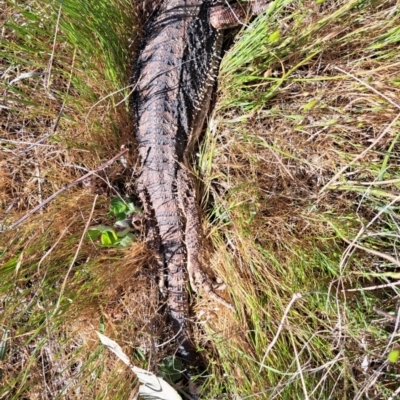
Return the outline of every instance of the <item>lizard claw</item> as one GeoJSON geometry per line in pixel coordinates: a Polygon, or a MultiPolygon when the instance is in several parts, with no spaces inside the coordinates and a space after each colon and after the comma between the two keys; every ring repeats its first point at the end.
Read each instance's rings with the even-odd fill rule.
{"type": "Polygon", "coordinates": [[[224,285],[220,285],[214,290],[211,280],[208,275],[199,269],[193,271],[189,271],[189,278],[191,286],[194,292],[199,292],[198,288],[200,287],[203,292],[207,293],[207,295],[230,310],[235,311],[235,308],[231,304],[221,297],[215,293],[215,290],[222,290],[224,285]]]}

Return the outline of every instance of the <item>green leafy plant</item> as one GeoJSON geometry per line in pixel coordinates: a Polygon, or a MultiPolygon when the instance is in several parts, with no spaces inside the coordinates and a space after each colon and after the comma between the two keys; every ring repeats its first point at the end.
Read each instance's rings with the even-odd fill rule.
{"type": "Polygon", "coordinates": [[[131,198],[124,200],[118,197],[111,200],[110,209],[107,216],[115,217],[116,221],[114,227],[106,225],[99,225],[88,228],[88,237],[92,240],[96,240],[100,238],[101,245],[105,247],[129,247],[135,240],[134,234],[132,233],[133,227],[129,220],[129,216],[135,213],[139,213],[142,211],[135,206],[131,198]]]}
{"type": "Polygon", "coordinates": [[[400,356],[400,349],[397,348],[389,352],[388,357],[388,361],[392,363],[394,363],[398,361],[400,356]]]}
{"type": "Polygon", "coordinates": [[[174,383],[178,381],[182,378],[182,372],[180,372],[184,370],[184,367],[181,361],[175,357],[167,357],[162,360],[162,361],[159,366],[161,372],[162,372],[164,376],[174,383]]]}

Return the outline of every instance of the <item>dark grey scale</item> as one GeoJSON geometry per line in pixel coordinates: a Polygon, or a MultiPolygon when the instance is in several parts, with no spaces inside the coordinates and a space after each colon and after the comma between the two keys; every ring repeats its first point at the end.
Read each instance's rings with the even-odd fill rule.
{"type": "Polygon", "coordinates": [[[159,101],[155,101],[153,102],[149,102],[151,103],[146,106],[146,111],[152,111],[159,112],[163,112],[165,107],[164,103],[159,101]]]}
{"type": "Polygon", "coordinates": [[[164,245],[165,246],[170,247],[170,248],[182,246],[182,242],[180,240],[172,239],[168,239],[170,240],[165,240],[164,245]]]}
{"type": "Polygon", "coordinates": [[[173,285],[170,285],[169,288],[173,290],[175,288],[180,287],[185,288],[185,284],[182,282],[184,282],[187,275],[184,270],[177,270],[176,272],[176,268],[172,267],[170,268],[169,269],[169,273],[176,279],[173,281],[173,285]]]}
{"type": "Polygon", "coordinates": [[[174,196],[170,194],[166,191],[165,192],[157,191],[152,191],[147,189],[148,193],[154,198],[154,202],[158,202],[157,205],[154,206],[157,208],[161,207],[159,202],[161,202],[161,205],[164,206],[167,204],[172,203],[174,203],[174,196]]]}
{"type": "Polygon", "coordinates": [[[161,215],[156,215],[157,222],[158,221],[160,221],[163,225],[164,226],[180,226],[180,223],[178,215],[171,216],[161,215]]]}
{"type": "Polygon", "coordinates": [[[184,301],[186,301],[186,290],[185,286],[177,285],[178,286],[168,287],[168,293],[173,294],[175,297],[175,302],[184,301]]]}
{"type": "MultiPolygon", "coordinates": [[[[149,133],[153,133],[152,127],[161,126],[162,126],[163,120],[163,116],[158,114],[154,115],[153,113],[147,113],[147,108],[143,110],[142,111],[142,117],[140,121],[140,122],[146,126],[149,125],[147,129],[145,130],[149,129],[149,133]]],[[[166,131],[162,130],[159,134],[163,134],[166,131]]]]}
{"type": "MultiPolygon", "coordinates": [[[[179,249],[179,254],[185,254],[186,247],[184,245],[181,238],[179,236],[179,242],[177,239],[179,235],[178,236],[174,236],[166,237],[163,242],[162,245],[166,252],[177,252],[179,249]]],[[[186,271],[186,266],[184,265],[178,264],[180,265],[170,266],[172,268],[178,268],[175,270],[171,270],[175,273],[178,273],[179,271],[184,272],[186,271]]]]}
{"type": "Polygon", "coordinates": [[[157,213],[157,218],[171,218],[169,217],[175,218],[175,221],[178,214],[176,211],[162,211],[157,213]]]}
{"type": "Polygon", "coordinates": [[[176,262],[178,257],[180,261],[185,259],[185,249],[183,245],[171,248],[163,246],[164,261],[167,267],[168,271],[168,275],[171,275],[175,277],[175,284],[178,284],[178,279],[182,279],[182,281],[185,281],[186,275],[186,271],[179,267],[174,264],[182,264],[182,261],[176,262]]]}
{"type": "MultiPolygon", "coordinates": [[[[150,196],[152,196],[152,201],[155,201],[159,199],[159,195],[163,195],[166,193],[170,193],[171,198],[175,198],[174,196],[172,183],[167,183],[164,185],[159,185],[155,183],[155,180],[148,185],[146,185],[146,189],[150,196]]],[[[172,178],[172,176],[168,174],[171,178],[172,178]]]]}
{"type": "Polygon", "coordinates": [[[177,215],[171,216],[165,216],[158,214],[156,210],[156,217],[157,221],[162,221],[163,224],[168,225],[180,225],[180,222],[178,217],[177,219],[177,215]]]}
{"type": "Polygon", "coordinates": [[[174,296],[174,301],[177,303],[182,302],[182,303],[187,301],[186,294],[183,294],[185,290],[186,289],[178,290],[172,290],[168,288],[168,293],[174,296]]]}
{"type": "MultiPolygon", "coordinates": [[[[157,156],[157,160],[152,160],[155,162],[161,162],[170,161],[171,159],[171,148],[173,148],[173,146],[153,146],[151,150],[150,151],[153,155],[157,156]]],[[[152,161],[150,161],[148,165],[151,165],[152,161]]]]}
{"type": "Polygon", "coordinates": [[[150,193],[150,192],[148,189],[149,194],[152,194],[152,199],[154,202],[161,201],[165,202],[166,203],[168,201],[174,201],[175,199],[175,197],[172,193],[172,195],[169,193],[159,193],[156,191],[153,192],[155,193],[150,193]]]}
{"type": "Polygon", "coordinates": [[[175,178],[176,173],[175,168],[166,168],[162,171],[157,173],[157,177],[149,167],[145,164],[145,165],[148,170],[142,174],[146,181],[146,187],[150,195],[151,194],[156,194],[163,188],[169,188],[169,190],[173,196],[174,189],[173,191],[174,186],[173,186],[175,178]],[[167,181],[162,184],[158,183],[163,179],[167,181]],[[157,189],[160,188],[160,190],[157,189]]]}
{"type": "Polygon", "coordinates": [[[142,140],[140,140],[139,145],[139,147],[147,148],[152,145],[153,146],[171,146],[173,147],[177,141],[173,138],[169,138],[164,136],[162,137],[157,136],[159,135],[154,135],[154,137],[144,136],[142,140]]]}
{"type": "Polygon", "coordinates": [[[162,49],[166,52],[169,53],[173,53],[173,46],[171,44],[167,43],[162,43],[164,44],[161,44],[162,49]]]}
{"type": "Polygon", "coordinates": [[[159,228],[164,227],[175,227],[177,226],[177,222],[176,219],[172,220],[173,219],[162,218],[164,219],[158,219],[157,217],[157,223],[159,227],[159,228]]]}
{"type": "Polygon", "coordinates": [[[176,272],[173,272],[174,267],[171,267],[175,264],[181,264],[184,259],[184,253],[178,249],[174,249],[164,248],[163,255],[164,253],[164,261],[167,266],[168,274],[171,281],[173,281],[175,286],[177,285],[179,281],[186,282],[187,277],[185,271],[181,269],[176,272]]]}
{"type": "Polygon", "coordinates": [[[161,187],[167,185],[171,185],[171,178],[167,180],[166,180],[164,176],[152,184],[151,183],[146,187],[152,189],[154,185],[155,186],[159,186],[161,187]]]}
{"type": "MultiPolygon", "coordinates": [[[[174,141],[177,139],[174,137],[166,138],[165,136],[166,132],[162,125],[158,125],[154,126],[148,126],[143,133],[142,137],[146,138],[150,136],[155,138],[159,138],[161,140],[174,141]]],[[[151,120],[151,116],[149,116],[149,120],[151,120]]],[[[153,119],[154,121],[154,116],[153,119]]]]}
{"type": "Polygon", "coordinates": [[[175,57],[170,53],[165,52],[161,51],[158,51],[158,52],[152,55],[149,62],[149,64],[150,66],[152,62],[161,62],[166,65],[169,66],[170,66],[174,65],[175,57]]]}
{"type": "Polygon", "coordinates": [[[175,177],[175,168],[171,167],[166,169],[161,173],[154,177],[153,171],[147,171],[143,175],[147,180],[147,188],[153,192],[151,193],[158,193],[156,190],[160,187],[160,191],[165,190],[161,188],[169,188],[166,190],[172,191],[173,186],[175,177]]]}
{"type": "Polygon", "coordinates": [[[161,165],[158,164],[168,164],[171,162],[171,158],[163,157],[160,153],[159,151],[158,151],[151,160],[147,160],[146,163],[146,165],[150,168],[154,169],[159,170],[159,166],[165,168],[161,165]]]}
{"type": "Polygon", "coordinates": [[[175,286],[179,284],[180,283],[177,283],[179,278],[182,279],[182,283],[186,276],[187,276],[186,271],[185,271],[181,268],[178,267],[178,266],[171,264],[168,268],[168,273],[172,275],[175,279],[176,278],[175,282],[175,286]]]}
{"type": "MultiPolygon", "coordinates": [[[[159,229],[160,235],[162,235],[164,239],[164,240],[168,240],[168,238],[172,238],[180,234],[179,226],[178,228],[176,225],[159,225],[159,229]]],[[[166,246],[162,246],[163,250],[163,255],[169,269],[169,262],[172,258],[173,256],[178,254],[183,255],[183,250],[178,253],[178,250],[182,248],[183,249],[183,244],[182,243],[179,247],[175,247],[173,248],[166,246]]]]}
{"type": "Polygon", "coordinates": [[[147,65],[151,66],[151,62],[155,61],[159,61],[164,62],[164,59],[157,60],[153,59],[155,54],[164,56],[166,60],[167,59],[170,60],[175,58],[175,56],[172,50],[172,47],[167,44],[165,46],[162,42],[161,44],[157,45],[154,50],[155,50],[149,60],[151,60],[147,65]]]}
{"type": "Polygon", "coordinates": [[[156,219],[166,226],[179,226],[179,222],[177,222],[177,216],[171,217],[173,216],[167,217],[169,216],[161,216],[156,214],[156,219]]]}

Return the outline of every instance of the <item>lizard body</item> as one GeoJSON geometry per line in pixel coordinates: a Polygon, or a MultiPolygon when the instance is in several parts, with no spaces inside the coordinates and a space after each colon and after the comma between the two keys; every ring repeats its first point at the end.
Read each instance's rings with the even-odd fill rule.
{"type": "Polygon", "coordinates": [[[160,267],[167,287],[169,313],[178,345],[177,354],[188,368],[197,366],[201,361],[192,341],[189,319],[189,302],[187,288],[189,280],[193,290],[198,285],[210,296],[229,307],[232,307],[214,293],[208,277],[202,272],[199,261],[201,226],[196,203],[194,187],[189,172],[189,156],[208,111],[211,95],[221,56],[223,35],[216,27],[230,27],[236,23],[242,9],[235,6],[234,14],[222,6],[215,6],[212,0],[170,0],[162,2],[153,12],[145,26],[144,37],[135,69],[136,83],[132,98],[136,138],[138,145],[141,167],[138,183],[138,192],[145,209],[147,237],[153,249],[159,256],[160,267]]]}

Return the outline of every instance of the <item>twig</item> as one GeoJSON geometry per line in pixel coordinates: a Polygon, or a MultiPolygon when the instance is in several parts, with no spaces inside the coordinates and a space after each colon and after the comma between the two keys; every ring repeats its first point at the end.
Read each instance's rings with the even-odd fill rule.
{"type": "Polygon", "coordinates": [[[346,238],[342,237],[342,240],[349,244],[351,246],[365,251],[369,253],[377,256],[383,258],[399,267],[400,267],[400,261],[391,256],[381,252],[365,247],[351,241],[346,238]]]}
{"type": "Polygon", "coordinates": [[[57,36],[59,28],[60,18],[61,16],[62,4],[60,4],[58,12],[53,41],[52,51],[50,57],[49,63],[48,65],[47,78],[45,84],[45,88],[47,92],[51,84],[50,83],[51,73],[54,57],[57,40],[57,36]]]}
{"type": "Polygon", "coordinates": [[[39,204],[22,217],[8,227],[7,230],[11,230],[13,229],[24,221],[36,212],[42,208],[60,194],[76,185],[89,177],[94,174],[106,168],[112,164],[116,160],[128,152],[128,149],[124,149],[111,159],[102,164],[98,167],[72,182],[64,186],[45,200],[39,204]]]}
{"type": "Polygon", "coordinates": [[[400,393],[400,386],[393,392],[393,396],[389,397],[388,400],[395,400],[400,393]]]}
{"type": "MultiPolygon", "coordinates": [[[[346,181],[345,183],[351,185],[369,186],[378,185],[384,185],[391,184],[400,183],[400,178],[396,178],[394,179],[387,180],[381,181],[370,181],[366,182],[358,181],[346,181]]],[[[344,182],[334,182],[330,185],[342,185],[343,183],[344,182]]]]}
{"type": "Polygon", "coordinates": [[[260,366],[259,373],[261,373],[261,372],[264,367],[264,363],[267,356],[274,346],[284,326],[285,321],[290,310],[295,301],[303,297],[300,293],[294,293],[288,305],[285,310],[277,331],[275,336],[269,345],[264,355],[260,366]]]}
{"type": "Polygon", "coordinates": [[[392,287],[400,286],[400,281],[398,281],[396,282],[389,283],[387,284],[377,285],[360,288],[346,289],[342,289],[341,292],[344,293],[351,292],[370,291],[375,290],[392,287]]]}
{"type": "Polygon", "coordinates": [[[306,400],[309,400],[309,396],[308,395],[306,386],[303,373],[301,364],[299,358],[299,357],[295,343],[292,332],[289,330],[290,337],[292,342],[293,350],[294,350],[296,363],[300,377],[300,378],[302,385],[303,392],[306,400]]]}

